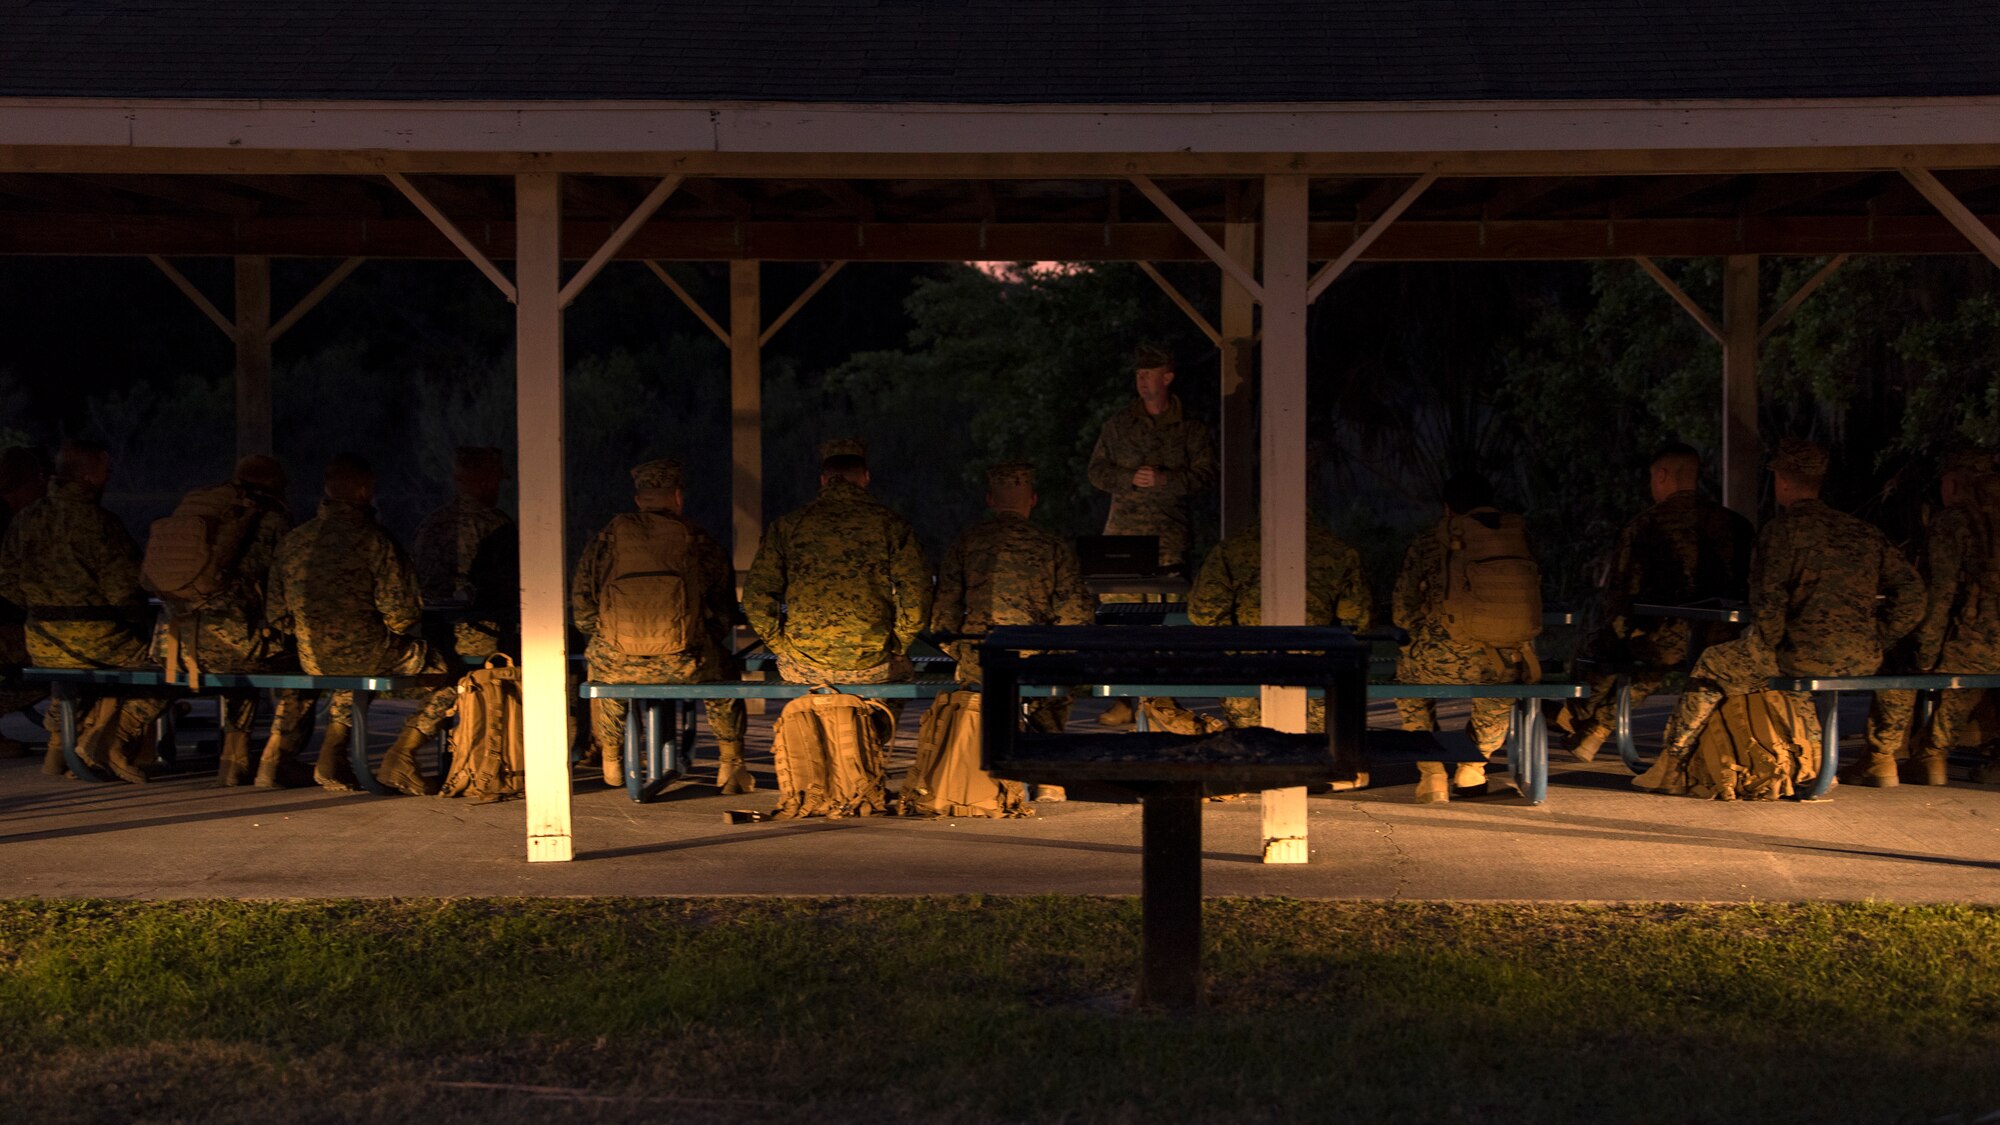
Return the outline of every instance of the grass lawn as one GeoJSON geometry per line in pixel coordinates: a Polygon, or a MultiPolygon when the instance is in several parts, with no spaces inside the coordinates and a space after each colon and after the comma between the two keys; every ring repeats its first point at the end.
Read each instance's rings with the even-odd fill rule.
{"type": "Polygon", "coordinates": [[[809,1121],[1653,1121],[1972,1122],[2000,1111],[2000,911],[1958,907],[1393,905],[1257,900],[1214,900],[1207,908],[1208,1009],[1184,1018],[1128,1010],[1123,1001],[1136,971],[1137,903],[1121,899],[933,898],[816,900],[463,900],[161,903],[22,901],[0,903],[0,1121],[809,1121]]]}

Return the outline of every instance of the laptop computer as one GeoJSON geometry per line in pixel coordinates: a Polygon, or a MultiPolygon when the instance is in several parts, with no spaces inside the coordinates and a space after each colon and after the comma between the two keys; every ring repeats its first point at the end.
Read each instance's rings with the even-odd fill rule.
{"type": "Polygon", "coordinates": [[[1077,537],[1076,544],[1082,575],[1085,579],[1108,578],[1148,578],[1159,574],[1159,538],[1155,536],[1133,535],[1090,535],[1077,537]]]}

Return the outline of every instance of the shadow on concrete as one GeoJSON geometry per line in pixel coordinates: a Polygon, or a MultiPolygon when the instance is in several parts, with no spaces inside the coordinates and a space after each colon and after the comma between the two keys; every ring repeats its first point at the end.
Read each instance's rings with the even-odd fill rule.
{"type": "Polygon", "coordinates": [[[286,803],[251,806],[233,805],[225,809],[136,818],[131,820],[75,825],[38,831],[29,831],[0,835],[0,845],[40,840],[87,836],[187,823],[232,820],[258,816],[292,813],[321,806],[286,803]]]}

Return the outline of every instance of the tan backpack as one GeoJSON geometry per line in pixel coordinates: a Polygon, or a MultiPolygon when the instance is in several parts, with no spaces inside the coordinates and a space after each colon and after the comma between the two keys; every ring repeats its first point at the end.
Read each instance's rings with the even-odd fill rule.
{"type": "Polygon", "coordinates": [[[773,818],[869,816],[888,813],[884,747],[893,734],[895,714],[879,701],[841,693],[814,693],[790,701],[781,712],[773,729],[774,751],[780,801],[773,818]]]}
{"type": "Polygon", "coordinates": [[[1440,608],[1442,623],[1451,639],[1462,644],[1484,646],[1496,652],[1512,650],[1531,651],[1529,643],[1542,631],[1541,573],[1527,543],[1526,522],[1522,515],[1488,510],[1450,518],[1443,525],[1444,588],[1440,608]]]}
{"type": "Polygon", "coordinates": [[[981,768],[981,694],[974,689],[940,693],[923,718],[918,739],[916,760],[905,781],[898,801],[903,815],[1008,818],[1033,815],[1027,804],[1025,788],[1021,783],[997,780],[981,768]]]}
{"type": "Polygon", "coordinates": [[[260,514],[259,504],[234,483],[194,490],[183,497],[172,514],[152,523],[139,574],[146,589],[159,596],[171,611],[200,610],[227,587],[260,514]]]}
{"type": "Polygon", "coordinates": [[[452,768],[440,789],[441,797],[466,797],[475,804],[491,803],[522,795],[524,783],[524,760],[521,671],[505,653],[489,657],[483,667],[464,676],[456,686],[456,725],[451,735],[452,768]]]}
{"type": "Polygon", "coordinates": [[[612,576],[600,594],[598,637],[617,651],[630,656],[666,656],[697,651],[704,635],[699,621],[705,589],[693,555],[693,539],[688,525],[676,516],[654,512],[620,514],[611,524],[612,576]]]}
{"type": "Polygon", "coordinates": [[[1809,788],[1818,773],[1820,751],[1816,716],[1811,716],[1811,704],[1802,704],[1781,692],[1765,691],[1725,698],[1701,729],[1692,758],[1687,764],[1691,795],[1708,798],[1728,789],[1744,800],[1775,800],[1794,795],[1800,788],[1809,788]]]}

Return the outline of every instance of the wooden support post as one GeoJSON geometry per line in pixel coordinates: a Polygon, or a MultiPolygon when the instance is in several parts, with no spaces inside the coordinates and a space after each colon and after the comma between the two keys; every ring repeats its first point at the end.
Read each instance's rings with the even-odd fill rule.
{"type": "Polygon", "coordinates": [[[517,307],[517,411],[522,652],[528,860],[565,862],[573,858],[568,716],[569,712],[565,570],[564,357],[561,295],[561,199],[559,174],[537,172],[516,175],[517,242],[515,292],[517,307]]]}
{"type": "MultiPolygon", "coordinates": [[[[1222,281],[1220,337],[1220,404],[1221,532],[1226,538],[1244,529],[1254,519],[1256,499],[1254,477],[1256,428],[1254,412],[1255,298],[1225,273],[1222,281]]],[[[1224,248],[1230,257],[1252,273],[1256,270],[1256,223],[1232,221],[1225,226],[1224,248]]]]}
{"type": "Polygon", "coordinates": [[[1761,324],[1759,313],[1759,258],[1754,255],[1732,255],[1725,258],[1723,276],[1723,314],[1721,328],[1723,351],[1722,482],[1723,504],[1756,523],[1761,479],[1761,441],[1759,435],[1757,357],[1761,324]]]}
{"type": "MultiPolygon", "coordinates": [[[[1308,181],[1304,175],[1278,175],[1265,177],[1262,363],[1259,391],[1261,422],[1261,612],[1264,625],[1306,625],[1306,449],[1308,277],[1307,273],[1308,181]]],[[[1264,859],[1266,863],[1305,863],[1308,858],[1306,789],[1267,790],[1262,796],[1264,859]]],[[[1303,688],[1265,688],[1261,694],[1263,724],[1278,731],[1306,732],[1306,693],[1303,688]]]]}
{"type": "Polygon", "coordinates": [[[732,551],[734,566],[740,578],[753,562],[763,529],[763,467],[761,423],[761,351],[762,323],[759,261],[731,261],[730,268],[731,435],[732,551]]]}
{"type": "Polygon", "coordinates": [[[273,453],[273,422],[271,326],[271,269],[269,257],[256,256],[235,258],[235,314],[232,335],[235,347],[236,451],[238,456],[273,453]]]}

